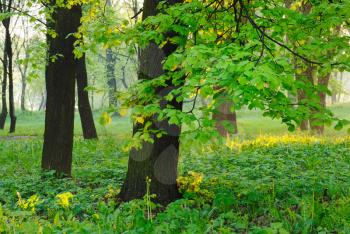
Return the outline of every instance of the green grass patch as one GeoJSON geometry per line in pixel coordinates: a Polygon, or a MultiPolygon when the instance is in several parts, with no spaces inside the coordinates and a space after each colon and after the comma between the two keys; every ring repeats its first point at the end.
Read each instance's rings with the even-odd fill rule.
{"type": "MultiPolygon", "coordinates": [[[[165,209],[156,208],[145,199],[122,204],[117,204],[115,198],[126,172],[127,154],[122,152],[116,139],[104,138],[98,141],[84,141],[76,138],[74,150],[73,179],[56,180],[49,174],[42,175],[39,170],[42,141],[37,139],[26,139],[0,142],[0,204],[0,232],[11,233],[188,233],[350,233],[350,162],[349,139],[333,143],[330,138],[320,142],[278,142],[274,144],[247,144],[240,150],[232,150],[216,145],[208,145],[206,150],[183,147],[179,169],[181,186],[184,198],[171,204],[165,209]]],[[[266,138],[267,142],[273,140],[266,138]]]]}

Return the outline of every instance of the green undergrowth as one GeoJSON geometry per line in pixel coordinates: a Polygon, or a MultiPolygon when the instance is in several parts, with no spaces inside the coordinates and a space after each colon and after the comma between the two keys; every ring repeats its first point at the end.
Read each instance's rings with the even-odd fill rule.
{"type": "MultiPolygon", "coordinates": [[[[268,233],[350,233],[350,156],[348,139],[341,141],[309,141],[305,140],[272,144],[246,144],[239,150],[225,148],[217,145],[212,145],[210,150],[203,151],[186,146],[182,149],[178,183],[184,197],[165,208],[158,207],[150,201],[152,194],[146,194],[144,199],[121,204],[117,203],[115,199],[125,175],[128,155],[119,148],[119,142],[104,137],[98,141],[75,140],[73,172],[73,179],[56,179],[49,173],[43,175],[39,172],[42,140],[30,139],[0,141],[0,233],[268,233]]],[[[265,141],[274,141],[270,137],[265,141]]]]}

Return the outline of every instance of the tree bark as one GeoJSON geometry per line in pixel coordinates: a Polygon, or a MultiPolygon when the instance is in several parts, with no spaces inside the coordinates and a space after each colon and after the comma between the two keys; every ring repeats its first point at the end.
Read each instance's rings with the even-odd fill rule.
{"type": "Polygon", "coordinates": [[[88,85],[87,74],[86,68],[85,53],[78,61],[78,65],[77,70],[78,68],[76,79],[77,79],[78,97],[78,105],[84,139],[97,139],[97,132],[95,126],[92,112],[89,100],[88,90],[87,92],[85,89],[88,85]]]}
{"type": "Polygon", "coordinates": [[[48,52],[48,59],[46,67],[46,83],[47,97],[45,121],[45,126],[44,141],[42,159],[42,170],[55,170],[57,176],[71,176],[74,118],[75,96],[75,86],[77,63],[73,53],[75,38],[71,35],[77,32],[80,25],[80,19],[82,15],[82,10],[81,6],[74,5],[71,9],[56,7],[52,15],[52,20],[48,20],[49,27],[59,34],[54,38],[47,34],[48,52]]]}
{"type": "MultiPolygon", "coordinates": [[[[313,67],[309,64],[304,64],[301,66],[306,65],[306,68],[303,67],[299,68],[303,71],[300,74],[296,73],[296,80],[298,80],[302,82],[314,84],[313,77],[313,67]]],[[[308,98],[304,89],[300,89],[298,90],[297,91],[297,97],[298,103],[301,103],[306,102],[306,101],[308,98]]],[[[300,126],[300,130],[305,131],[307,131],[309,128],[309,121],[307,116],[301,123],[300,126]]]]}
{"type": "MultiPolygon", "coordinates": [[[[320,123],[323,122],[319,119],[317,118],[313,118],[311,119],[310,120],[310,126],[311,130],[315,132],[315,133],[322,134],[324,133],[324,124],[320,123]]],[[[318,85],[320,86],[324,86],[322,87],[327,88],[329,83],[331,73],[330,75],[330,73],[326,75],[318,78],[318,85]]],[[[327,107],[326,106],[326,96],[327,98],[326,92],[319,91],[318,94],[320,105],[323,108],[327,107]]],[[[317,113],[316,111],[315,113],[317,113]]]]}
{"type": "Polygon", "coordinates": [[[2,92],[1,96],[2,102],[2,108],[0,116],[0,129],[4,129],[7,115],[8,114],[7,105],[7,99],[6,101],[7,95],[6,96],[7,86],[7,74],[8,76],[7,68],[8,64],[6,50],[6,43],[7,45],[6,38],[5,37],[5,42],[3,60],[3,71],[2,88],[2,92]]]}
{"type": "MultiPolygon", "coordinates": [[[[109,106],[110,108],[115,107],[116,107],[117,103],[116,97],[117,85],[115,74],[116,56],[111,48],[107,48],[106,51],[106,75],[107,79],[109,106]]],[[[112,4],[110,0],[106,0],[106,4],[108,7],[112,7],[112,4]]]]}
{"type": "MultiPolygon", "coordinates": [[[[179,151],[179,136],[181,131],[181,127],[176,125],[170,125],[167,120],[157,121],[157,116],[155,116],[149,121],[152,121],[152,127],[164,130],[167,133],[159,138],[153,136],[154,143],[143,142],[141,149],[132,149],[129,156],[128,171],[119,196],[121,200],[127,201],[138,198],[142,198],[146,192],[146,178],[150,178],[150,194],[156,194],[155,202],[165,205],[179,198],[180,196],[176,182],[177,176],[177,170],[179,151]]],[[[155,43],[150,43],[141,53],[140,60],[139,79],[153,79],[165,73],[162,67],[162,61],[168,56],[176,50],[177,46],[168,42],[161,50],[155,43]]],[[[159,96],[161,100],[160,104],[162,109],[168,104],[172,105],[175,109],[182,110],[182,103],[175,100],[168,102],[164,98],[167,94],[178,87],[173,86],[170,80],[167,87],[157,90],[159,96]]],[[[149,16],[157,14],[157,0],[145,0],[143,7],[143,20],[149,16]]],[[[134,127],[134,133],[144,126],[137,123],[134,127]]],[[[167,1],[171,5],[179,1],[167,1]]]]}
{"type": "Polygon", "coordinates": [[[107,77],[108,93],[109,103],[109,107],[115,107],[117,103],[116,100],[116,93],[117,89],[116,84],[115,71],[116,59],[114,54],[111,48],[107,48],[106,53],[106,71],[107,77]]]}
{"type": "Polygon", "coordinates": [[[228,100],[225,100],[225,96],[223,93],[223,96],[219,98],[219,105],[212,117],[216,122],[216,128],[220,135],[226,138],[228,134],[237,134],[238,132],[237,121],[236,112],[231,110],[231,108],[233,105],[232,101],[228,100]],[[226,127],[227,123],[231,126],[226,127]]]}
{"type": "Polygon", "coordinates": [[[10,131],[8,132],[12,133],[15,132],[16,122],[17,119],[15,115],[14,97],[13,78],[13,55],[11,37],[9,27],[9,23],[6,28],[6,26],[5,26],[7,46],[6,44],[6,51],[8,59],[8,68],[9,88],[9,105],[10,125],[10,131]]]}
{"type": "MultiPolygon", "coordinates": [[[[18,67],[20,71],[21,77],[21,81],[22,85],[21,90],[21,101],[20,105],[21,107],[21,111],[26,111],[25,102],[26,93],[27,79],[27,75],[28,65],[26,62],[23,68],[21,68],[21,66],[18,67]]],[[[25,58],[28,59],[29,59],[29,54],[27,50],[27,48],[25,48],[25,58]]]]}

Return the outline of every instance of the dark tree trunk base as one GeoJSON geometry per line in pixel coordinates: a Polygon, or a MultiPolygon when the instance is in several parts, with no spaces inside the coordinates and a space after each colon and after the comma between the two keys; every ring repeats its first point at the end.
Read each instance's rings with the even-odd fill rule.
{"type": "Polygon", "coordinates": [[[5,124],[8,112],[7,114],[7,110],[6,112],[2,112],[0,115],[0,129],[4,129],[5,128],[5,124]]]}

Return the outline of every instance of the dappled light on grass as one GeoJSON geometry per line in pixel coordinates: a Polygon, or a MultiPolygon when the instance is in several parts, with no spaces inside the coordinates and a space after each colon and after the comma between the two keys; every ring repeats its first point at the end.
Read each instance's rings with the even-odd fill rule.
{"type": "Polygon", "coordinates": [[[336,144],[350,142],[350,136],[334,137],[322,137],[313,135],[297,134],[291,135],[293,134],[286,134],[284,135],[258,135],[255,139],[251,140],[252,139],[244,140],[237,138],[227,136],[225,145],[232,150],[240,150],[248,148],[273,147],[277,145],[300,145],[323,144],[336,144]]]}

